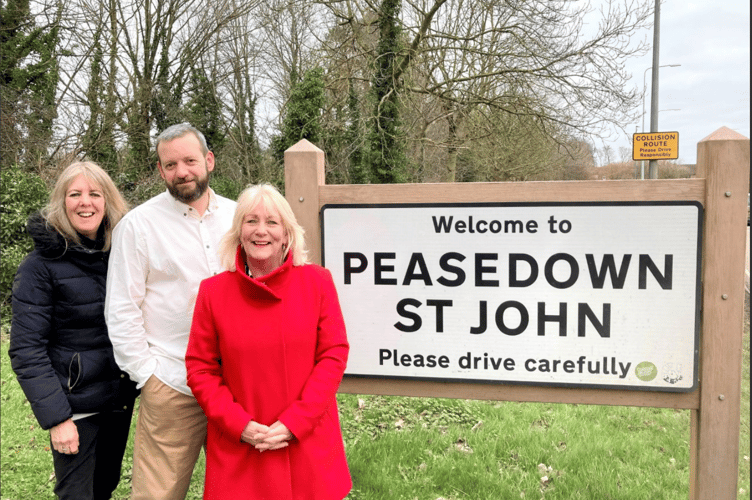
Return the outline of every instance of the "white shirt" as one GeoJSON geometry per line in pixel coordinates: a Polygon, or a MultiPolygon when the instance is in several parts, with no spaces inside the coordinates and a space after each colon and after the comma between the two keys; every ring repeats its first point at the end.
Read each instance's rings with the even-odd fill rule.
{"type": "Polygon", "coordinates": [[[195,209],[175,199],[166,191],[130,211],[116,226],[113,233],[106,288],[105,316],[116,362],[141,388],[152,374],[175,390],[188,395],[192,394],[186,382],[185,357],[194,307],[199,285],[202,280],[223,271],[217,255],[220,239],[230,229],[236,202],[216,195],[211,189],[209,205],[202,217],[195,209]]]}

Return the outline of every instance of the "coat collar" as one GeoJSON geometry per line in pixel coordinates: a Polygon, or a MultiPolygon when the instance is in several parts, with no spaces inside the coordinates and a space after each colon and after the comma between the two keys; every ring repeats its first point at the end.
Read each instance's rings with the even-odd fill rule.
{"type": "Polygon", "coordinates": [[[281,299],[282,292],[282,288],[288,282],[289,272],[293,266],[293,258],[292,251],[288,252],[287,258],[283,264],[265,276],[255,277],[249,277],[245,272],[245,266],[244,253],[242,249],[242,245],[238,245],[236,253],[235,268],[235,273],[241,281],[248,284],[252,291],[253,295],[268,298],[281,299]]]}
{"type": "Polygon", "coordinates": [[[68,258],[79,255],[86,259],[90,257],[95,259],[101,259],[103,254],[108,256],[109,252],[103,252],[102,248],[104,244],[104,224],[100,225],[96,239],[92,240],[80,234],[81,244],[76,244],[68,241],[56,230],[52,227],[40,213],[36,212],[29,216],[27,223],[27,232],[33,240],[35,248],[43,257],[54,259],[67,255],[68,258]]]}

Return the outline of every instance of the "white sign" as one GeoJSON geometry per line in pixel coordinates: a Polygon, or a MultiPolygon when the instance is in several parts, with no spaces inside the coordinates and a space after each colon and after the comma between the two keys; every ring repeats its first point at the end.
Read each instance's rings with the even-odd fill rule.
{"type": "Polygon", "coordinates": [[[518,203],[373,205],[327,205],[322,208],[323,264],[334,274],[351,346],[346,375],[357,376],[639,389],[681,392],[695,389],[697,376],[702,205],[695,202],[590,203],[518,203]]]}

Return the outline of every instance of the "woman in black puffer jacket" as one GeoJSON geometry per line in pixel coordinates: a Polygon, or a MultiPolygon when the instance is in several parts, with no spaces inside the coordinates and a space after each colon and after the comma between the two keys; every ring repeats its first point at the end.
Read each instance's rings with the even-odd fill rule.
{"type": "Polygon", "coordinates": [[[12,299],[13,313],[9,354],[13,369],[41,427],[50,431],[56,481],[55,492],[60,499],[109,499],[118,483],[137,391],[134,384],[116,364],[104,317],[105,287],[111,232],[128,207],[107,173],[94,163],[80,162],[68,166],[58,178],[46,208],[29,218],[27,230],[34,240],[35,248],[19,267],[13,284],[12,299]]]}

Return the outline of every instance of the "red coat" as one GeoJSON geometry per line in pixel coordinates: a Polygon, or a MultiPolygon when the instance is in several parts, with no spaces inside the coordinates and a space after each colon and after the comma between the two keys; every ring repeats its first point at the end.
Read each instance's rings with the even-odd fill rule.
{"type": "Polygon", "coordinates": [[[203,281],[199,289],[186,356],[188,384],[208,418],[207,457],[204,498],[291,500],[342,499],[351,490],[352,484],[345,456],[336,400],[336,392],[345,370],[349,346],[335,287],[329,271],[317,265],[292,266],[291,255],[280,268],[257,280],[246,276],[239,246],[236,272],[226,272],[203,281]],[[251,419],[268,426],[280,420],[295,435],[287,447],[262,453],[240,439],[242,431],[251,419]]]}

